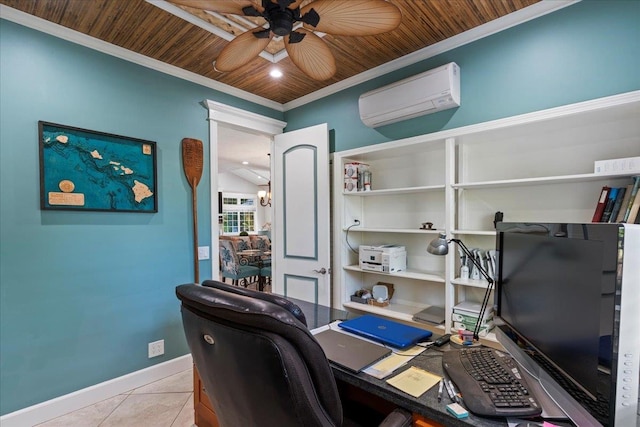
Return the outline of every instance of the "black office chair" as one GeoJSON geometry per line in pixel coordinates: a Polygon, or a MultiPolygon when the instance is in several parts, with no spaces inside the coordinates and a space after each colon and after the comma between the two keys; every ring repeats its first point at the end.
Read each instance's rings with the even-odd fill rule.
{"type": "MultiPolygon", "coordinates": [[[[304,316],[298,306],[279,296],[231,286],[215,281],[205,281],[202,286],[193,284],[179,285],[175,293],[182,303],[181,311],[186,338],[196,367],[222,427],[245,426],[249,427],[270,426],[286,427],[311,426],[342,426],[359,425],[349,420],[343,420],[343,408],[332,371],[321,347],[306,327],[304,316]]],[[[402,427],[411,425],[411,413],[401,409],[397,409],[386,417],[380,426],[391,427],[402,427]]]]}

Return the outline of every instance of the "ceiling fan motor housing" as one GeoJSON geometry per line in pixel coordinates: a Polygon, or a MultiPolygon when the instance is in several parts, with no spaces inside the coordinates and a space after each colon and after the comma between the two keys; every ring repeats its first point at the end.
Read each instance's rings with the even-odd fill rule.
{"type": "Polygon", "coordinates": [[[282,8],[276,4],[272,3],[269,4],[265,13],[270,26],[271,31],[278,36],[284,36],[290,33],[293,29],[294,15],[294,11],[287,8],[282,8]]]}

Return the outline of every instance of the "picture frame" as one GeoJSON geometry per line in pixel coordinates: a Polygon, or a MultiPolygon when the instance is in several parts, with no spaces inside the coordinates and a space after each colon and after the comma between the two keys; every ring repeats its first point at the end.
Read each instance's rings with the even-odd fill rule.
{"type": "Polygon", "coordinates": [[[42,210],[63,210],[156,213],[158,209],[157,164],[156,142],[42,121],[38,121],[40,169],[40,206],[42,210]]]}

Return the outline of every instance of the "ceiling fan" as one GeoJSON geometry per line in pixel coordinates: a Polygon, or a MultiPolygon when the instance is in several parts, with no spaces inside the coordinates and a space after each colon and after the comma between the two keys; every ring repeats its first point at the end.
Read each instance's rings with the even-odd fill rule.
{"type": "Polygon", "coordinates": [[[343,36],[368,36],[390,31],[394,29],[400,24],[401,12],[396,6],[384,0],[315,0],[301,8],[302,0],[256,0],[167,0],[173,4],[226,14],[231,14],[265,18],[268,27],[245,31],[223,48],[215,62],[215,70],[222,72],[232,71],[250,62],[264,50],[275,35],[283,37],[286,50],[292,62],[313,80],[327,80],[335,74],[336,70],[335,60],[328,46],[314,31],[343,36]]]}

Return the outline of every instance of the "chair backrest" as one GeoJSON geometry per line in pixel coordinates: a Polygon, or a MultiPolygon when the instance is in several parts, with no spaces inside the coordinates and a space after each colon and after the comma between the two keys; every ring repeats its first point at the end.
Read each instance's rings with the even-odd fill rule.
{"type": "Polygon", "coordinates": [[[219,240],[220,269],[224,272],[234,274],[238,274],[240,269],[240,265],[238,256],[232,243],[230,240],[219,240]]]}
{"type": "Polygon", "coordinates": [[[230,285],[214,280],[206,280],[201,283],[202,286],[216,288],[221,290],[264,300],[279,305],[290,312],[300,321],[306,326],[308,325],[303,311],[294,303],[276,294],[260,292],[256,292],[246,288],[230,285]]]}
{"type": "Polygon", "coordinates": [[[267,236],[261,235],[253,235],[249,237],[251,238],[251,244],[253,249],[257,249],[265,251],[270,250],[271,250],[271,244],[270,240],[267,236]]]}
{"type": "Polygon", "coordinates": [[[235,236],[220,236],[218,240],[227,240],[232,242],[233,246],[236,251],[242,251],[252,249],[251,236],[239,236],[233,235],[235,236]]]}
{"type": "Polygon", "coordinates": [[[265,298],[263,293],[231,287],[218,282],[203,286],[192,284],[181,285],[176,288],[177,297],[182,301],[181,311],[186,338],[196,366],[221,426],[340,426],[342,422],[342,408],[332,371],[322,349],[306,327],[292,312],[290,306],[279,304],[276,299],[265,298]]]}

